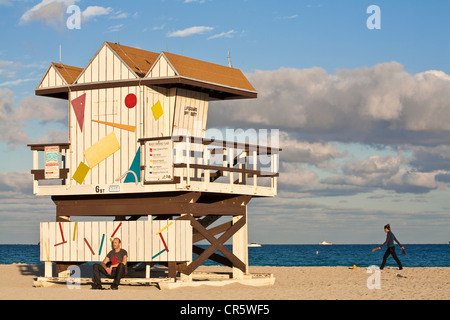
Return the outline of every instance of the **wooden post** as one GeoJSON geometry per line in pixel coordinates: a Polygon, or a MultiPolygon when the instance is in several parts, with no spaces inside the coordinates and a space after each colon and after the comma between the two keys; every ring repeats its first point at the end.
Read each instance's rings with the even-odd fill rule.
{"type": "MultiPolygon", "coordinates": [[[[257,156],[257,152],[255,149],[253,152],[253,170],[257,171],[257,161],[258,163],[257,156]]],[[[253,181],[254,193],[258,192],[257,191],[257,176],[255,173],[253,176],[253,181]]]]}
{"type": "Polygon", "coordinates": [[[177,267],[176,262],[173,261],[169,261],[168,264],[168,278],[173,278],[176,283],[177,270],[177,267]]]}
{"type": "MultiPolygon", "coordinates": [[[[210,180],[210,170],[208,169],[204,169],[204,190],[206,191],[208,187],[210,180]]],[[[206,147],[208,146],[204,146],[203,159],[203,164],[207,166],[210,158],[210,150],[206,147]]]]}
{"type": "MultiPolygon", "coordinates": [[[[39,168],[39,159],[38,150],[33,150],[33,170],[38,170],[39,168]]],[[[34,178],[33,181],[33,192],[36,193],[38,192],[38,188],[39,184],[37,179],[34,178]]]]}
{"type": "MultiPolygon", "coordinates": [[[[242,261],[245,265],[245,272],[244,272],[238,268],[233,267],[233,279],[243,279],[244,274],[248,274],[248,239],[247,222],[245,225],[241,227],[239,231],[238,231],[233,235],[232,244],[233,254],[242,261]]],[[[233,216],[233,224],[237,223],[239,220],[245,218],[241,216],[233,216]]]]}
{"type": "MultiPolygon", "coordinates": [[[[234,149],[231,148],[228,150],[229,152],[227,156],[228,156],[228,166],[231,168],[233,168],[234,160],[234,149]]],[[[229,172],[229,191],[232,192],[233,190],[234,181],[233,178],[234,177],[233,172],[229,172]]]]}
{"type": "Polygon", "coordinates": [[[190,137],[187,137],[186,140],[186,152],[187,160],[186,164],[187,166],[186,173],[187,171],[186,185],[190,186],[190,163],[191,159],[190,150],[191,150],[190,145],[191,144],[190,137]]]}
{"type": "Polygon", "coordinates": [[[50,261],[45,261],[45,265],[44,276],[48,278],[49,278],[53,276],[52,267],[52,262],[50,261]]]}
{"type": "MultiPolygon", "coordinates": [[[[272,154],[271,157],[271,169],[272,173],[278,172],[278,154],[272,154]]],[[[277,193],[277,178],[274,174],[271,179],[271,185],[273,194],[276,195],[277,193]]]]}

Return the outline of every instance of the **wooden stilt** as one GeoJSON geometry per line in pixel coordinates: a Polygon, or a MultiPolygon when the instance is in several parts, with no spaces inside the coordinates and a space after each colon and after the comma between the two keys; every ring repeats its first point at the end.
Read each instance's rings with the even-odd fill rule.
{"type": "MultiPolygon", "coordinates": [[[[243,261],[245,266],[244,270],[237,268],[233,266],[233,279],[244,279],[244,274],[248,274],[248,256],[247,223],[246,223],[234,234],[232,242],[233,254],[238,258],[243,261]]],[[[238,223],[244,217],[240,217],[236,216],[238,217],[233,217],[233,224],[238,223]]]]}

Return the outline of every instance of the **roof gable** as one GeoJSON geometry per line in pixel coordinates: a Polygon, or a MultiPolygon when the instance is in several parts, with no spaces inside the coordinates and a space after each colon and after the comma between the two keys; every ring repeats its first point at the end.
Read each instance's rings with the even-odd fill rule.
{"type": "Polygon", "coordinates": [[[145,77],[147,78],[168,77],[179,76],[179,74],[176,70],[171,64],[168,60],[164,53],[160,53],[158,57],[153,65],[148,72],[145,77]]]}
{"type": "Polygon", "coordinates": [[[109,42],[105,42],[91,59],[84,69],[55,63],[51,65],[47,71],[49,75],[46,79],[42,79],[40,84],[35,91],[36,95],[50,96],[67,99],[69,91],[76,91],[90,89],[139,85],[186,88],[193,91],[207,92],[210,99],[228,99],[257,98],[257,92],[242,72],[238,69],[203,61],[167,52],[156,53],[109,42]]]}
{"type": "Polygon", "coordinates": [[[74,82],[83,69],[77,67],[66,65],[59,63],[52,62],[45,73],[37,87],[40,88],[45,88],[65,86],[74,82]]]}
{"type": "Polygon", "coordinates": [[[76,67],[62,64],[63,63],[55,63],[53,62],[52,64],[57,70],[67,83],[67,84],[71,84],[75,82],[75,81],[79,75],[83,70],[83,68],[76,67]]]}

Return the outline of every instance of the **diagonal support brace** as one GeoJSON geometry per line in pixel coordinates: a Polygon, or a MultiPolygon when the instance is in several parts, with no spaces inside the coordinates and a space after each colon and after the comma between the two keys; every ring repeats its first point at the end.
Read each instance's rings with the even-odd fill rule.
{"type": "Polygon", "coordinates": [[[245,272],[246,267],[245,263],[235,256],[229,249],[225,247],[224,243],[230,238],[246,224],[246,216],[244,215],[217,239],[203,226],[191,215],[187,214],[182,218],[190,220],[191,226],[195,229],[206,239],[212,244],[206,249],[193,261],[188,265],[186,267],[182,272],[189,275],[196,269],[205,261],[212,255],[217,251],[221,252],[224,256],[230,260],[233,266],[245,272]]]}

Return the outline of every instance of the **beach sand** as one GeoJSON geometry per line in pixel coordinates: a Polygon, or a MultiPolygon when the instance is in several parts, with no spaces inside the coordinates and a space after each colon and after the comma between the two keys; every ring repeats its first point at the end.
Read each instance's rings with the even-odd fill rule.
{"type": "MultiPolygon", "coordinates": [[[[349,267],[288,267],[250,266],[250,273],[272,273],[275,278],[275,284],[266,286],[256,287],[235,283],[219,287],[203,285],[196,287],[183,287],[167,290],[161,290],[155,286],[121,285],[118,291],[107,290],[99,291],[90,289],[90,285],[81,285],[79,289],[70,289],[64,284],[56,284],[46,287],[35,287],[34,282],[38,276],[44,276],[43,265],[12,264],[14,265],[0,265],[0,299],[61,299],[65,300],[78,299],[93,300],[98,299],[116,299],[120,300],[135,299],[168,300],[284,300],[332,300],[401,299],[416,300],[439,299],[450,300],[450,268],[431,267],[423,268],[405,268],[400,271],[393,267],[388,267],[380,273],[380,289],[368,289],[367,280],[372,274],[367,273],[367,268],[358,268],[354,270],[349,267]]],[[[197,270],[207,272],[229,272],[230,268],[218,266],[202,266],[197,270]]],[[[90,266],[81,266],[81,277],[90,277],[90,266]]]]}

